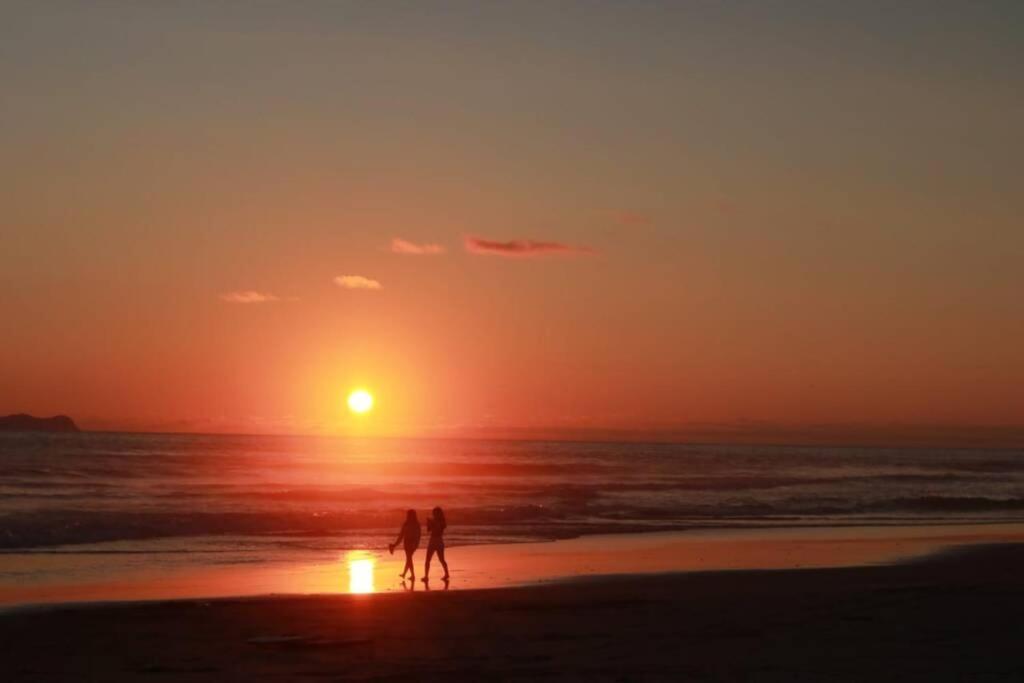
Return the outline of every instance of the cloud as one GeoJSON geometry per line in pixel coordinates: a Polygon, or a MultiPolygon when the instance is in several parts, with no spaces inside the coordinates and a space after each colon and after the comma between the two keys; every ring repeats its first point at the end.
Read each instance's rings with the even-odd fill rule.
{"type": "Polygon", "coordinates": [[[652,225],[653,221],[653,217],[646,212],[634,210],[626,210],[617,214],[616,219],[619,224],[628,227],[646,227],[652,225]]]}
{"type": "Polygon", "coordinates": [[[438,255],[444,253],[445,249],[442,245],[430,243],[424,244],[416,244],[397,237],[392,239],[391,244],[391,251],[394,253],[408,255],[438,255]]]}
{"type": "Polygon", "coordinates": [[[256,304],[281,301],[281,299],[273,294],[260,292],[253,290],[241,290],[221,294],[220,298],[224,301],[229,303],[246,304],[256,304]]]}
{"type": "Polygon", "coordinates": [[[334,283],[343,288],[361,290],[378,290],[382,288],[381,283],[376,280],[359,275],[341,275],[334,278],[334,283]]]}
{"type": "Polygon", "coordinates": [[[465,250],[473,254],[487,255],[496,255],[510,257],[528,257],[552,255],[577,255],[592,254],[596,251],[591,247],[570,245],[558,242],[526,240],[496,241],[488,240],[471,236],[467,236],[464,241],[465,250]]]}

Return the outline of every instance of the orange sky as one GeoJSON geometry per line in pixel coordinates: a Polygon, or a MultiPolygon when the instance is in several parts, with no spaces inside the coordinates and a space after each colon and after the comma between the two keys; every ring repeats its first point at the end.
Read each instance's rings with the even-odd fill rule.
{"type": "Polygon", "coordinates": [[[65,413],[94,428],[464,434],[506,430],[651,432],[698,424],[865,424],[1024,425],[1024,256],[1020,44],[1009,28],[1016,6],[930,3],[928,17],[815,2],[813,11],[731,5],[692,8],[585,3],[561,8],[443,3],[433,13],[390,4],[83,6],[58,3],[16,4],[0,28],[0,144],[5,162],[0,168],[0,412],[65,413]],[[343,410],[345,392],[359,383],[376,393],[373,416],[355,423],[343,410]]]}

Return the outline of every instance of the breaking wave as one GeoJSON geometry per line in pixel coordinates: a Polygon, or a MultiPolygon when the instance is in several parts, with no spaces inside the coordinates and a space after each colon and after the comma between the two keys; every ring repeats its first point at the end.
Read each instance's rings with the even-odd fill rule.
{"type": "Polygon", "coordinates": [[[919,523],[1024,519],[1024,453],[1017,451],[915,449],[858,449],[428,440],[351,440],[287,437],[83,434],[55,439],[0,434],[0,550],[50,549],[120,541],[205,537],[240,537],[351,545],[393,530],[405,509],[445,505],[454,543],[469,543],[569,537],[580,534],[733,525],[841,523],[911,520],[919,523]]]}

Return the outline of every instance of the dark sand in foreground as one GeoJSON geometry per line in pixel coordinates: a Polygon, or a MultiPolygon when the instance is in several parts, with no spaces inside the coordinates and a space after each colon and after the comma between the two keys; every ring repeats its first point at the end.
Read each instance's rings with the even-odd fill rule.
{"type": "Polygon", "coordinates": [[[202,681],[247,680],[696,680],[820,681],[873,680],[955,681],[1024,680],[1024,545],[974,547],[903,565],[833,569],[725,572],[602,579],[512,589],[377,595],[348,595],[154,603],[28,611],[0,616],[3,680],[179,680],[202,681]]]}

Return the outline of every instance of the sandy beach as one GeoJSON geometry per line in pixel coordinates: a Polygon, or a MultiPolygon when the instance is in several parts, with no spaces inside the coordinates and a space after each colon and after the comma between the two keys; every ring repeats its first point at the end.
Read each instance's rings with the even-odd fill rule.
{"type": "MultiPolygon", "coordinates": [[[[583,578],[693,572],[851,567],[904,562],[958,547],[1024,543],[1024,523],[956,524],[813,526],[781,528],[727,528],[633,534],[593,535],[548,542],[487,544],[449,547],[453,578],[448,588],[453,591],[518,587],[583,578]]],[[[167,552],[162,544],[125,553],[120,543],[83,548],[72,546],[53,549],[4,551],[0,556],[0,609],[51,603],[170,600],[287,595],[389,593],[423,589],[419,582],[408,584],[398,577],[405,559],[400,551],[390,555],[386,549],[333,550],[308,553],[289,551],[259,558],[245,553],[216,553],[204,562],[202,554],[167,552]]],[[[425,553],[422,548],[415,557],[416,571],[421,578],[425,553]]]]}
{"type": "Polygon", "coordinates": [[[173,601],[27,609],[0,615],[0,640],[4,645],[5,680],[310,680],[681,680],[836,681],[891,680],[950,681],[1019,680],[1024,674],[1019,647],[1024,637],[1024,544],[965,547],[902,563],[848,568],[709,572],[592,578],[519,588],[382,594],[173,601]]]}

